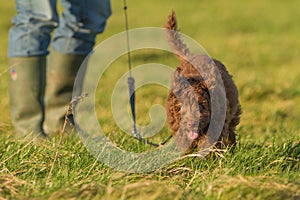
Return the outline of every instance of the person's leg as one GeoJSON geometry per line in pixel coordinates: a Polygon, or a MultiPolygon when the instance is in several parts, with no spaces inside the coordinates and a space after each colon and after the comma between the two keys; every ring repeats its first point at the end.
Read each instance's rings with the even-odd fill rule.
{"type": "Polygon", "coordinates": [[[9,35],[9,46],[8,50],[10,71],[10,83],[9,87],[10,95],[10,106],[12,122],[14,126],[15,130],[18,135],[26,135],[26,133],[31,133],[45,135],[42,126],[44,118],[44,102],[43,100],[45,84],[46,60],[47,50],[50,40],[50,33],[57,25],[56,0],[16,0],[16,9],[17,13],[12,21],[13,25],[10,30],[9,35]]]}
{"type": "Polygon", "coordinates": [[[54,35],[52,42],[53,50],[50,54],[47,64],[47,79],[45,99],[46,106],[45,125],[45,130],[51,133],[54,133],[62,129],[64,120],[64,116],[67,110],[69,102],[71,101],[74,82],[76,77],[77,72],[85,58],[92,50],[95,43],[96,34],[103,32],[108,18],[111,15],[110,0],[61,0],[64,11],[60,20],[59,25],[54,35]]]}

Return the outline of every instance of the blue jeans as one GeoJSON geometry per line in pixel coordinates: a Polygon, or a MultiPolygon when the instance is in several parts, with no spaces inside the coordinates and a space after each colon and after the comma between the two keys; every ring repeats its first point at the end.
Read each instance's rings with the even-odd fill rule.
{"type": "Polygon", "coordinates": [[[8,57],[40,56],[47,55],[50,42],[51,41],[52,46],[57,51],[63,53],[79,55],[85,55],[92,51],[95,42],[96,34],[103,32],[108,18],[111,15],[110,0],[61,0],[61,4],[63,8],[63,13],[59,18],[56,8],[57,4],[57,0],[15,0],[17,13],[12,21],[13,25],[10,30],[9,35],[9,40],[8,57]],[[50,34],[55,28],[56,30],[52,39],[50,34]]]}

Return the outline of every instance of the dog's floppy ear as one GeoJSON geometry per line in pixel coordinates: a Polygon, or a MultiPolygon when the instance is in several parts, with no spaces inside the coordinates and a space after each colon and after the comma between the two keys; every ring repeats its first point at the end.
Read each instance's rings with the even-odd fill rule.
{"type": "Polygon", "coordinates": [[[180,63],[182,63],[186,62],[187,58],[190,54],[190,52],[186,45],[183,41],[182,42],[181,35],[178,31],[177,26],[177,21],[175,12],[172,10],[170,15],[168,17],[167,23],[165,24],[166,32],[166,36],[169,44],[171,48],[180,60],[180,63]]]}

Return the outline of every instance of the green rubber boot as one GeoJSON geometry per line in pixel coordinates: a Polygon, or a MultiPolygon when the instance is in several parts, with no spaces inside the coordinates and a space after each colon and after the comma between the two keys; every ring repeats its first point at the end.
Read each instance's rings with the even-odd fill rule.
{"type": "Polygon", "coordinates": [[[10,100],[10,105],[11,117],[13,125],[18,136],[23,136],[31,138],[41,136],[42,138],[47,137],[43,130],[44,110],[44,96],[45,82],[46,60],[44,56],[36,56],[32,57],[14,57],[9,59],[9,63],[11,67],[10,74],[10,82],[9,86],[10,100]]]}
{"type": "MultiPolygon", "coordinates": [[[[65,119],[65,115],[68,109],[68,106],[72,98],[73,87],[76,76],[79,69],[86,56],[79,55],[63,54],[52,50],[48,59],[47,64],[46,90],[45,97],[46,112],[45,118],[44,127],[47,133],[53,134],[57,133],[62,130],[64,123],[65,119]]],[[[70,127],[71,126],[67,127],[67,132],[70,132],[70,127]]]]}

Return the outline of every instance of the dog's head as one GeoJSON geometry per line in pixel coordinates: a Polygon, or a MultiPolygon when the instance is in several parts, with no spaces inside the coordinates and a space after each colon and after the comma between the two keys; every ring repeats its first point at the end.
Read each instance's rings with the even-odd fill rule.
{"type": "Polygon", "coordinates": [[[181,150],[193,148],[206,133],[210,120],[210,98],[208,90],[204,80],[196,76],[187,78],[183,76],[180,69],[175,72],[173,76],[172,87],[172,91],[176,97],[179,103],[180,107],[180,123],[178,129],[176,133],[175,139],[178,146],[181,150]]]}

